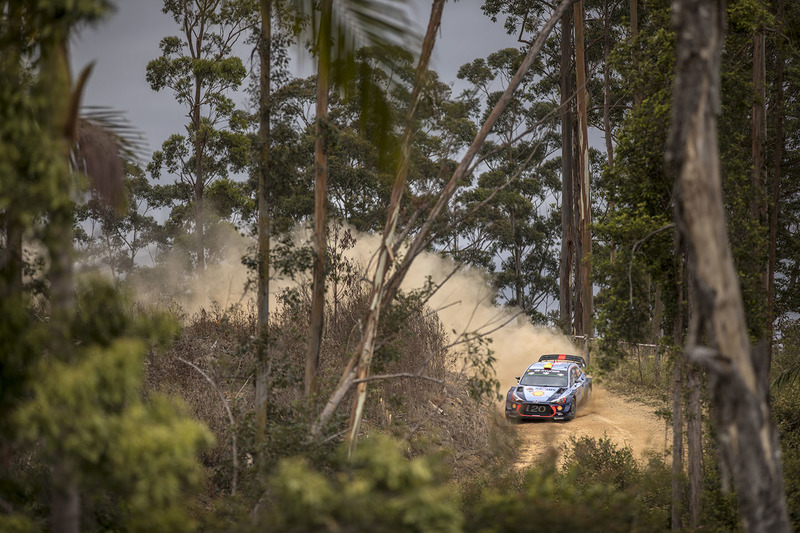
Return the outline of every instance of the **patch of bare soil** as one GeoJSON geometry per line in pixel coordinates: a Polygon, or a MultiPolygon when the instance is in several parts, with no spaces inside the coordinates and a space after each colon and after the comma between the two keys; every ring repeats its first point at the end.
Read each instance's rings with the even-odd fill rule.
{"type": "Polygon", "coordinates": [[[671,433],[667,428],[664,420],[657,417],[654,408],[625,397],[612,394],[594,383],[592,398],[589,403],[580,407],[576,418],[571,421],[524,421],[515,426],[522,443],[518,467],[525,467],[537,461],[551,447],[555,449],[559,458],[563,457],[570,436],[589,436],[598,439],[604,437],[609,438],[619,446],[631,446],[635,459],[642,460],[646,454],[653,452],[663,454],[671,440],[671,433]]]}

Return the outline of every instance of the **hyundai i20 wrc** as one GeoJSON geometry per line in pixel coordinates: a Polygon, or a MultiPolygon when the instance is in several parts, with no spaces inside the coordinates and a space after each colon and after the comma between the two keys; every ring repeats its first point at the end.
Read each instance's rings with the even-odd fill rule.
{"type": "Polygon", "coordinates": [[[531,364],[521,376],[517,377],[517,384],[510,388],[506,396],[505,417],[512,421],[527,419],[571,420],[577,415],[578,409],[588,403],[592,392],[592,378],[584,373],[585,361],[583,357],[563,354],[542,355],[538,362],[531,364]]]}

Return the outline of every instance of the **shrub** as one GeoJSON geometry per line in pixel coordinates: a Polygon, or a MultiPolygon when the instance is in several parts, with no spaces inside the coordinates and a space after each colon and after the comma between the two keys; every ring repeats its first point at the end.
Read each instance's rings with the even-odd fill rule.
{"type": "Polygon", "coordinates": [[[435,461],[427,458],[408,459],[402,452],[402,442],[377,434],[360,443],[352,462],[342,459],[332,475],[326,475],[310,467],[307,460],[298,457],[283,459],[269,482],[269,502],[260,515],[260,526],[275,531],[330,531],[353,532],[364,531],[453,532],[462,531],[462,518],[458,508],[456,490],[438,470],[435,461]]]}

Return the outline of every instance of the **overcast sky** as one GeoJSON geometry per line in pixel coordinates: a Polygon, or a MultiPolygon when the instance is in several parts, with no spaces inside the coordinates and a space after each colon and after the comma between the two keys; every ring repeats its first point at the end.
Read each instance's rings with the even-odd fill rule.
{"type": "MultiPolygon", "coordinates": [[[[72,43],[72,69],[76,73],[92,60],[96,63],[85,93],[83,104],[105,106],[125,112],[132,125],[145,135],[150,151],[157,149],[170,134],[184,131],[185,111],[173,98],[171,91],[153,92],[145,80],[146,64],[160,54],[158,45],[162,37],[177,34],[178,29],[171,17],[162,13],[163,0],[119,0],[116,12],[95,27],[85,29],[72,43]]],[[[438,72],[442,80],[451,83],[455,82],[457,69],[463,64],[502,48],[519,46],[515,36],[507,36],[500,21],[493,24],[481,11],[482,0],[462,0],[456,3],[450,1],[445,6],[442,25],[432,60],[432,68],[438,72]]],[[[415,16],[421,32],[429,17],[430,1],[415,0],[415,16]]],[[[298,47],[289,54],[307,70],[312,63],[310,59],[299,57],[303,52],[298,47]]]]}

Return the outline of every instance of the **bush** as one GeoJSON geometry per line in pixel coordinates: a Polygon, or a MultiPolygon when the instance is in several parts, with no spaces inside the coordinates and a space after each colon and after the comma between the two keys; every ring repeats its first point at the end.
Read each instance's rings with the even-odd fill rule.
{"type": "Polygon", "coordinates": [[[639,531],[658,531],[668,529],[669,496],[659,496],[663,491],[663,479],[669,475],[664,463],[654,460],[643,469],[635,463],[629,448],[618,449],[609,439],[582,438],[571,440],[565,463],[559,471],[551,461],[529,469],[523,478],[506,478],[503,482],[482,491],[480,498],[470,499],[464,510],[468,531],[515,532],[524,529],[553,532],[584,531],[590,532],[639,531]]]}
{"type": "Polygon", "coordinates": [[[462,518],[458,508],[456,490],[437,469],[435,461],[427,458],[408,459],[402,452],[402,443],[383,435],[374,435],[361,443],[351,463],[343,458],[332,475],[325,475],[310,467],[305,459],[296,457],[282,460],[269,483],[269,501],[260,515],[259,526],[269,530],[290,532],[321,531],[354,532],[367,531],[379,532],[383,531],[456,532],[462,530],[462,518]]]}

